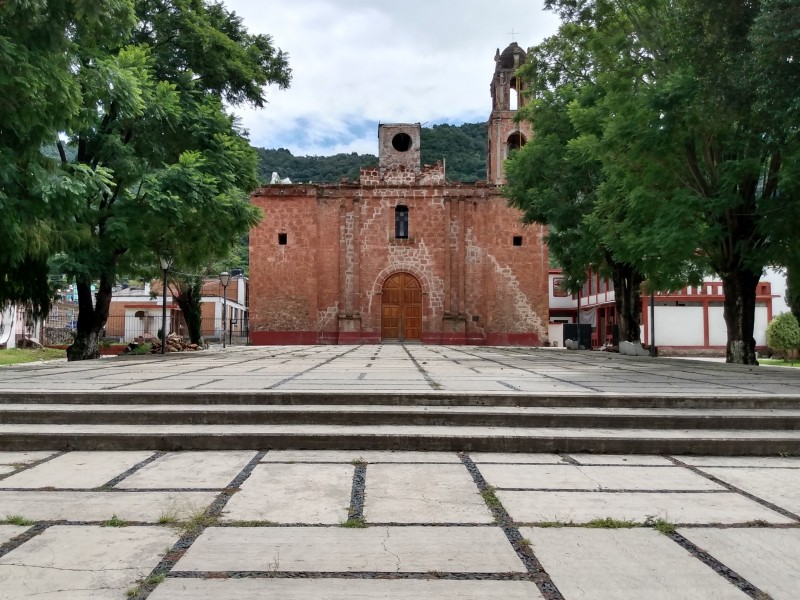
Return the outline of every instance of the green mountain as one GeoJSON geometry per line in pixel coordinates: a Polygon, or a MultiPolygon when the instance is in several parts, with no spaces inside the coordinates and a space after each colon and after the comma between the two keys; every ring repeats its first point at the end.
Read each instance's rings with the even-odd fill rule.
{"type": "Polygon", "coordinates": [[[444,159],[446,164],[446,176],[449,181],[472,182],[486,179],[486,162],[487,132],[485,123],[469,123],[458,126],[444,124],[421,128],[421,156],[422,164],[432,164],[439,160],[444,159]]]}
{"type": "MultiPolygon", "coordinates": [[[[447,177],[450,181],[471,182],[485,179],[486,162],[486,123],[470,123],[457,126],[445,124],[421,128],[421,159],[423,164],[432,164],[439,160],[445,159],[447,177]]],[[[259,178],[264,183],[269,183],[272,173],[277,172],[281,178],[289,177],[293,182],[338,183],[343,176],[357,182],[361,167],[376,166],[379,161],[375,155],[353,153],[328,156],[310,156],[294,157],[288,149],[273,149],[255,148],[259,156],[259,178]]]]}

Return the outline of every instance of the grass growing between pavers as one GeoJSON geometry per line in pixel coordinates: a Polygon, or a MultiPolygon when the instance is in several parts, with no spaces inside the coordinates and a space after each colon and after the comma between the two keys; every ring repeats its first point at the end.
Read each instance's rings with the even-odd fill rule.
{"type": "Polygon", "coordinates": [[[115,514],[108,520],[103,522],[102,525],[104,527],[125,527],[129,525],[128,521],[120,518],[115,514]]]}
{"type": "Polygon", "coordinates": [[[637,526],[637,522],[630,520],[618,519],[608,518],[600,518],[592,520],[585,524],[585,527],[591,528],[614,529],[632,528],[637,526]]]}
{"type": "Polygon", "coordinates": [[[219,522],[219,517],[208,513],[204,508],[192,514],[185,520],[178,523],[184,530],[184,534],[188,535],[199,532],[208,527],[216,526],[219,522]]]}
{"type": "Polygon", "coordinates": [[[133,587],[127,590],[126,594],[128,598],[135,598],[141,596],[146,591],[151,591],[154,587],[163,582],[166,578],[166,574],[151,575],[141,580],[133,587]]]}
{"type": "Polygon", "coordinates": [[[341,527],[346,528],[366,528],[367,526],[365,519],[363,517],[357,518],[351,517],[341,523],[341,527]]]}
{"type": "Polygon", "coordinates": [[[639,522],[634,520],[618,519],[607,517],[594,519],[590,521],[581,523],[576,523],[572,521],[567,522],[555,520],[525,523],[514,523],[518,527],[553,528],[577,528],[610,529],[652,528],[666,535],[670,535],[676,532],[677,525],[661,518],[648,518],[643,522],[639,522]]]}
{"type": "Polygon", "coordinates": [[[31,349],[13,348],[0,350],[0,365],[8,365],[66,358],[66,350],[52,349],[53,348],[31,349]]]}
{"type": "Polygon", "coordinates": [[[36,522],[19,515],[6,515],[5,519],[0,521],[0,524],[5,524],[21,526],[31,526],[36,522]]]}
{"type": "Polygon", "coordinates": [[[496,508],[500,508],[502,505],[496,494],[496,490],[494,486],[486,486],[480,493],[487,506],[491,509],[496,508]]]}

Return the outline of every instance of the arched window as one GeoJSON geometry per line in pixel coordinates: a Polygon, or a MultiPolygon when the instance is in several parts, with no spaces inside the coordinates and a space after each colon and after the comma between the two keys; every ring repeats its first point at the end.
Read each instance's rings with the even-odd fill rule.
{"type": "Polygon", "coordinates": [[[506,150],[505,154],[507,158],[511,152],[519,149],[526,144],[527,141],[524,135],[520,131],[515,131],[508,137],[506,145],[506,150]]]}
{"type": "Polygon", "coordinates": [[[407,239],[409,236],[408,232],[409,230],[409,208],[403,205],[398,205],[395,209],[395,238],[400,239],[407,239]]]}
{"type": "Polygon", "coordinates": [[[518,81],[516,77],[513,77],[510,82],[509,91],[509,110],[514,111],[518,110],[519,106],[519,94],[518,81]]]}

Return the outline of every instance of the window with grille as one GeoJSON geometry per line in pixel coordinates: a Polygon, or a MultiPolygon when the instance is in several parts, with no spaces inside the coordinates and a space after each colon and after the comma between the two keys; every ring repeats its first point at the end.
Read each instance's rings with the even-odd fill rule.
{"type": "Polygon", "coordinates": [[[409,236],[409,210],[407,206],[400,205],[395,208],[395,238],[400,239],[407,239],[409,236]]]}

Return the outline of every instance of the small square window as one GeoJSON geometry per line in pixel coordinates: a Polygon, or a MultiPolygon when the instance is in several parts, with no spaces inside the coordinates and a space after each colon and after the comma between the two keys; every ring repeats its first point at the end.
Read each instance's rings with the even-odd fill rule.
{"type": "Polygon", "coordinates": [[[523,240],[522,236],[513,236],[513,246],[522,246],[522,240],[523,240]]]}
{"type": "Polygon", "coordinates": [[[288,237],[286,233],[279,233],[278,236],[278,241],[279,245],[287,245],[287,243],[288,237]]]}

